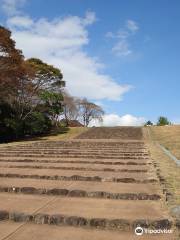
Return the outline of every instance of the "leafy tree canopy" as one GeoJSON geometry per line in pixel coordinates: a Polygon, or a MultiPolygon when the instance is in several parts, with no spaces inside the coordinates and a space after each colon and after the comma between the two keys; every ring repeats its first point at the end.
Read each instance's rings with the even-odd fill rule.
{"type": "Polygon", "coordinates": [[[64,87],[65,85],[65,81],[61,80],[63,79],[63,75],[59,69],[53,66],[46,63],[39,59],[35,58],[31,58],[27,60],[27,63],[31,66],[35,73],[36,79],[35,77],[35,82],[41,87],[47,88],[47,89],[51,88],[56,87],[56,90],[58,90],[58,87],[64,87]]]}
{"type": "Polygon", "coordinates": [[[154,124],[149,120],[145,123],[145,126],[152,125],[154,124]]]}
{"type": "Polygon", "coordinates": [[[170,125],[171,124],[169,120],[165,117],[164,116],[160,116],[157,123],[157,126],[170,125]]]}

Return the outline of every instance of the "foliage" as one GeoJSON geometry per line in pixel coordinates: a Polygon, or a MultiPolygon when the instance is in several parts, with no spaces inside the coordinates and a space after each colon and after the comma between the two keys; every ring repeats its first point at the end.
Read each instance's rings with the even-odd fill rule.
{"type": "Polygon", "coordinates": [[[42,89],[58,91],[60,88],[65,86],[65,81],[61,80],[63,79],[63,76],[60,70],[61,69],[56,68],[53,66],[43,62],[42,60],[35,58],[31,58],[26,61],[31,67],[34,71],[35,75],[35,77],[33,81],[38,90],[40,88],[42,89]]]}
{"type": "Polygon", "coordinates": [[[44,110],[48,116],[49,116],[52,121],[54,121],[55,125],[57,125],[59,115],[63,112],[62,104],[63,98],[62,94],[60,93],[51,92],[46,90],[45,90],[41,92],[40,95],[41,100],[45,103],[43,103],[44,110]]]}
{"type": "Polygon", "coordinates": [[[154,124],[149,120],[143,125],[146,126],[152,126],[154,124]]]}
{"type": "Polygon", "coordinates": [[[167,118],[162,116],[160,116],[158,120],[157,125],[158,126],[170,125],[171,124],[167,118]]]}
{"type": "Polygon", "coordinates": [[[1,100],[6,98],[6,101],[13,102],[15,97],[19,94],[19,91],[22,85],[22,80],[27,78],[27,77],[31,75],[31,73],[30,69],[26,63],[25,64],[24,58],[21,51],[15,48],[15,43],[16,42],[11,39],[11,32],[3,27],[0,26],[0,96],[1,100]]]}
{"type": "Polygon", "coordinates": [[[49,132],[49,131],[51,128],[51,122],[49,118],[44,114],[39,112],[33,112],[28,118],[26,122],[25,120],[25,125],[24,127],[26,136],[27,135],[37,135],[49,132]]]}
{"type": "Polygon", "coordinates": [[[62,88],[65,84],[63,80],[63,76],[60,70],[46,63],[39,59],[33,58],[25,61],[22,52],[15,47],[15,42],[11,37],[11,32],[3,27],[0,26],[0,141],[6,141],[23,137],[27,135],[33,135],[42,134],[50,130],[54,120],[57,121],[59,115],[62,111],[62,100],[63,100],[61,92],[62,88]]]}

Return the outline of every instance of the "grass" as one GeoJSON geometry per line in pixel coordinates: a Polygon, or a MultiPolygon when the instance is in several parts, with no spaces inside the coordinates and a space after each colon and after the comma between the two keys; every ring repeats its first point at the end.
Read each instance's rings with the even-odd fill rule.
{"type": "Polygon", "coordinates": [[[34,138],[16,141],[13,142],[0,144],[0,147],[7,146],[11,146],[21,144],[29,143],[37,141],[51,141],[66,140],[75,138],[75,137],[84,132],[88,130],[88,128],[86,127],[69,127],[68,129],[66,128],[62,128],[59,132],[58,134],[53,134],[41,137],[36,137],[34,138]]]}
{"type": "Polygon", "coordinates": [[[180,205],[180,167],[178,167],[174,161],[170,158],[157,146],[156,142],[160,143],[174,154],[176,155],[176,157],[180,156],[180,126],[155,126],[151,127],[144,128],[146,135],[146,139],[149,146],[151,156],[159,166],[160,172],[161,170],[161,175],[165,178],[166,182],[166,187],[170,193],[172,193],[173,197],[168,203],[168,204],[170,208],[174,206],[175,205],[180,205]]]}
{"type": "Polygon", "coordinates": [[[180,159],[180,125],[172,126],[156,126],[150,127],[151,132],[152,134],[152,138],[159,142],[161,144],[167,149],[174,155],[176,156],[176,158],[180,159]]]}
{"type": "Polygon", "coordinates": [[[47,136],[43,137],[40,139],[38,140],[45,140],[52,141],[65,140],[72,139],[79,135],[80,134],[88,130],[88,128],[86,127],[72,127],[67,130],[69,131],[63,131],[58,134],[50,136],[47,136]]]}

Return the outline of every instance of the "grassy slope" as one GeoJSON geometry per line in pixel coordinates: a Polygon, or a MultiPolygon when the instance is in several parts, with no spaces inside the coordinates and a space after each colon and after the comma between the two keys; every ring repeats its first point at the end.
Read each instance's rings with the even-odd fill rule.
{"type": "Polygon", "coordinates": [[[47,136],[35,138],[33,139],[17,141],[18,142],[13,142],[4,144],[0,144],[0,147],[7,146],[8,144],[8,146],[29,143],[37,141],[42,141],[40,140],[47,141],[53,141],[73,139],[74,138],[80,134],[88,130],[88,128],[84,127],[71,127],[73,128],[68,128],[70,129],[66,132],[64,132],[54,135],[47,136]]]}
{"type": "Polygon", "coordinates": [[[172,152],[176,157],[180,159],[180,126],[164,126],[160,127],[154,126],[152,127],[144,128],[145,133],[147,141],[149,145],[151,156],[159,166],[161,173],[161,174],[166,180],[166,188],[167,188],[169,192],[173,194],[173,197],[168,203],[171,208],[174,205],[180,205],[180,168],[176,165],[174,161],[167,156],[154,142],[158,142],[164,146],[172,152]]]}
{"type": "Polygon", "coordinates": [[[153,139],[154,139],[157,141],[169,150],[179,159],[180,159],[180,125],[175,125],[177,126],[155,126],[150,128],[151,130],[153,139]]]}
{"type": "Polygon", "coordinates": [[[51,136],[44,137],[41,139],[51,141],[66,140],[75,138],[75,137],[84,132],[88,130],[88,128],[84,127],[71,127],[68,132],[57,134],[59,135],[51,136]]]}

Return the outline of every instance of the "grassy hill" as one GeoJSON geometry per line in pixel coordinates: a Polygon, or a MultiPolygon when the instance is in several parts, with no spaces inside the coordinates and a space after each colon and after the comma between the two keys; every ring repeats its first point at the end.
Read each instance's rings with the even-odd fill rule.
{"type": "Polygon", "coordinates": [[[166,155],[160,147],[158,147],[157,143],[159,143],[169,150],[172,154],[176,156],[176,158],[180,159],[180,125],[176,125],[172,126],[159,126],[145,127],[144,130],[145,136],[147,139],[147,143],[149,144],[150,154],[151,152],[151,157],[157,165],[157,169],[160,169],[157,171],[160,171],[160,175],[165,179],[165,183],[164,188],[170,193],[170,197],[167,202],[170,208],[176,205],[180,205],[180,169],[177,165],[171,158],[166,155]]]}
{"type": "Polygon", "coordinates": [[[157,141],[161,144],[179,159],[180,159],[180,125],[174,125],[170,126],[154,126],[150,128],[152,134],[152,138],[157,141]]]}

